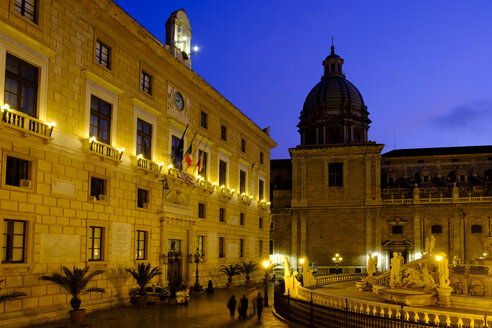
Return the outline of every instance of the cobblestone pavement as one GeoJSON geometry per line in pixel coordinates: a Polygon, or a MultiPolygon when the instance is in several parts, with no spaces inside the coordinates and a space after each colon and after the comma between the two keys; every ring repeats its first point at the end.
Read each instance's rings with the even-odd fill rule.
{"type": "MultiPolygon", "coordinates": [[[[112,328],[135,327],[141,328],[154,327],[218,327],[222,328],[231,327],[270,327],[274,328],[293,327],[297,328],[302,326],[284,322],[276,317],[272,312],[273,306],[273,288],[269,290],[269,301],[270,307],[264,309],[261,322],[249,312],[247,320],[238,320],[236,311],[236,318],[231,320],[226,304],[232,294],[239,301],[243,294],[249,295],[250,291],[245,286],[240,286],[231,291],[219,288],[213,295],[201,294],[192,294],[188,306],[181,304],[169,304],[165,301],[161,303],[149,304],[145,309],[140,309],[133,305],[124,306],[111,309],[95,311],[87,314],[83,324],[71,324],[67,314],[67,319],[55,321],[45,324],[29,326],[37,328],[91,327],[112,328]]],[[[262,286],[257,286],[259,291],[264,292],[262,286]]],[[[251,298],[249,307],[251,311],[251,298]]]]}

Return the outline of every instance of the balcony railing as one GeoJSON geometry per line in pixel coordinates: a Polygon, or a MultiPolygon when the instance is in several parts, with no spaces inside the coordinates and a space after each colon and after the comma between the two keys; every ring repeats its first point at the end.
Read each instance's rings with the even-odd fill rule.
{"type": "Polygon", "coordinates": [[[2,119],[2,127],[7,126],[16,130],[23,132],[24,137],[27,137],[29,135],[34,135],[39,137],[43,139],[46,144],[52,140],[51,136],[55,125],[54,123],[46,123],[42,121],[19,111],[9,108],[7,104],[1,107],[2,119]]]}
{"type": "Polygon", "coordinates": [[[153,161],[146,159],[139,155],[139,156],[136,157],[136,166],[141,169],[145,171],[157,174],[160,174],[162,170],[162,163],[157,163],[153,161]]]}
{"type": "Polygon", "coordinates": [[[470,196],[468,197],[458,197],[454,199],[450,197],[423,198],[419,198],[418,200],[411,198],[400,198],[384,199],[383,204],[393,205],[404,204],[422,204],[457,203],[475,203],[488,202],[492,202],[492,196],[480,196],[474,197],[470,196]]]}
{"type": "Polygon", "coordinates": [[[109,145],[103,143],[96,140],[93,137],[89,139],[89,151],[93,154],[97,155],[103,158],[105,158],[119,162],[121,160],[124,150],[125,149],[118,149],[109,145]]]}

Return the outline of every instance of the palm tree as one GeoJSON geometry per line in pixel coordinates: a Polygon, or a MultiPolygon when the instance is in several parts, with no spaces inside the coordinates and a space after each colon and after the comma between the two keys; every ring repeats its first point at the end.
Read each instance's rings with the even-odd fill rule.
{"type": "Polygon", "coordinates": [[[228,276],[228,288],[231,289],[233,288],[233,284],[232,281],[233,277],[240,274],[240,269],[239,265],[236,264],[232,265],[233,264],[226,266],[227,265],[222,265],[220,271],[221,272],[228,276]]]}
{"type": "Polygon", "coordinates": [[[137,270],[131,269],[126,269],[133,277],[136,281],[138,286],[140,287],[139,294],[144,296],[146,292],[145,289],[146,285],[156,276],[162,274],[161,270],[157,267],[152,268],[151,264],[149,262],[146,266],[144,263],[138,263],[137,270]]]}
{"type": "MultiPolygon", "coordinates": [[[[23,292],[19,292],[14,290],[15,291],[13,291],[3,294],[0,295],[0,302],[2,302],[14,299],[18,297],[25,296],[27,296],[27,294],[23,292]]],[[[1,283],[5,280],[0,280],[0,284],[1,283]]]]}
{"type": "Polygon", "coordinates": [[[254,263],[251,261],[249,261],[249,263],[244,262],[243,261],[239,267],[240,272],[246,275],[246,285],[249,286],[250,286],[251,282],[250,281],[250,275],[255,271],[258,269],[258,263],[254,263]]]}
{"type": "Polygon", "coordinates": [[[42,276],[41,279],[50,281],[60,286],[68,292],[72,297],[70,304],[75,311],[80,310],[81,301],[79,297],[81,294],[85,294],[91,292],[97,292],[104,293],[106,289],[95,287],[91,287],[87,288],[87,284],[95,277],[103,273],[103,270],[96,270],[86,275],[89,269],[88,267],[81,269],[74,266],[73,271],[63,266],[62,268],[63,274],[55,273],[50,276],[42,276]]]}

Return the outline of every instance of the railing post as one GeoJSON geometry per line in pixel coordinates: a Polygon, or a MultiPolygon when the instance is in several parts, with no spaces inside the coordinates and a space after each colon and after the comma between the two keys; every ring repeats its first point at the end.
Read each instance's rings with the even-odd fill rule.
{"type": "Polygon", "coordinates": [[[288,291],[287,300],[287,317],[290,321],[290,290],[288,291]]]}
{"type": "Polygon", "coordinates": [[[346,297],[345,302],[345,327],[347,328],[348,326],[348,301],[346,297]]]}
{"type": "Polygon", "coordinates": [[[403,328],[404,326],[403,311],[404,305],[401,305],[400,316],[400,324],[401,322],[400,327],[403,328]]]}
{"type": "Polygon", "coordinates": [[[487,314],[485,314],[484,317],[484,323],[483,328],[488,328],[487,319],[487,314]]]}
{"type": "Polygon", "coordinates": [[[313,304],[312,294],[311,292],[310,308],[310,327],[314,327],[314,319],[313,315],[314,317],[313,304]]]}

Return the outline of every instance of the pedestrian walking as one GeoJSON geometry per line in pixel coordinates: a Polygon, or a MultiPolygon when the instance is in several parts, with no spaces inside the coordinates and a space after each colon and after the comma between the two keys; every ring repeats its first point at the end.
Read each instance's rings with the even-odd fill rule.
{"type": "Polygon", "coordinates": [[[232,295],[228,302],[227,306],[230,312],[230,315],[231,319],[234,319],[236,306],[237,301],[236,300],[234,295],[232,295]]]}
{"type": "Polygon", "coordinates": [[[251,302],[252,308],[252,314],[253,316],[256,315],[256,305],[255,301],[257,290],[257,289],[258,288],[254,287],[249,290],[248,299],[250,299],[253,301],[251,302]]]}
{"type": "Polygon", "coordinates": [[[258,292],[258,295],[256,299],[256,307],[258,319],[259,322],[261,320],[261,316],[263,309],[263,297],[262,297],[260,292],[258,292]]]}
{"type": "Polygon", "coordinates": [[[240,304],[239,317],[243,319],[246,319],[247,317],[248,301],[248,298],[245,297],[247,296],[243,294],[243,296],[240,301],[240,304]]]}

